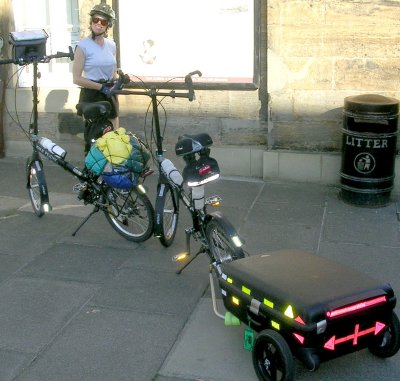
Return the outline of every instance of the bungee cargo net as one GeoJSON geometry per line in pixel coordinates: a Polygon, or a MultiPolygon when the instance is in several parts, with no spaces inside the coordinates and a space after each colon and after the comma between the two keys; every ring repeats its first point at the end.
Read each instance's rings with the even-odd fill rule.
{"type": "Polygon", "coordinates": [[[104,181],[111,187],[121,189],[129,189],[137,184],[139,175],[143,172],[150,157],[150,153],[144,144],[138,137],[122,128],[118,128],[117,130],[108,132],[94,142],[85,158],[85,167],[97,175],[101,175],[104,181]]]}

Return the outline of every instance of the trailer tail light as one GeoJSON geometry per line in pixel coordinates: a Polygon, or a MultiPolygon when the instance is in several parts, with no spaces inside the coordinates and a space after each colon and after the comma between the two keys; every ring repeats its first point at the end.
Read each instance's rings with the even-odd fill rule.
{"type": "Polygon", "coordinates": [[[387,300],[386,296],[381,296],[371,299],[362,301],[343,307],[332,310],[327,312],[326,314],[327,318],[333,318],[356,312],[362,310],[366,309],[372,306],[374,306],[378,304],[385,303],[387,300]]]}

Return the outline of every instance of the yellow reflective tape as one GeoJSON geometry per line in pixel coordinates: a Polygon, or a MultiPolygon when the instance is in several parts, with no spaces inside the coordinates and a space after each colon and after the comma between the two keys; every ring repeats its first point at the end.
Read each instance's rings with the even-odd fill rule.
{"type": "Polygon", "coordinates": [[[233,283],[233,279],[229,277],[227,278],[227,282],[232,284],[233,283]]]}
{"type": "Polygon", "coordinates": [[[267,306],[272,309],[274,308],[274,304],[273,302],[269,300],[264,298],[263,303],[267,306]]]}
{"type": "Polygon", "coordinates": [[[237,305],[241,304],[240,303],[239,299],[233,296],[232,297],[232,302],[237,305]]]}
{"type": "Polygon", "coordinates": [[[248,288],[244,286],[242,286],[242,292],[249,295],[251,294],[251,290],[248,288]]]}
{"type": "Polygon", "coordinates": [[[271,326],[276,329],[279,330],[280,330],[280,324],[276,322],[271,320],[271,326]]]}

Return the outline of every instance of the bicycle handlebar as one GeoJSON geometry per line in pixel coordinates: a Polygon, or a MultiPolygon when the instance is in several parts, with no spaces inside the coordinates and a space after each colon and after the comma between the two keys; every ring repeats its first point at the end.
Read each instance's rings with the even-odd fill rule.
{"type": "Polygon", "coordinates": [[[14,59],[10,59],[0,60],[0,65],[3,64],[7,64],[12,63],[20,65],[23,65],[33,63],[48,63],[51,59],[64,58],[69,58],[72,62],[74,59],[74,54],[73,50],[71,46],[69,46],[69,51],[68,53],[64,52],[56,52],[58,53],[52,55],[44,56],[36,57],[38,56],[26,57],[25,59],[21,58],[16,60],[14,59]]]}
{"type": "Polygon", "coordinates": [[[193,101],[195,98],[192,76],[197,75],[201,78],[202,74],[201,71],[197,70],[189,73],[185,76],[185,84],[188,90],[187,92],[176,92],[176,90],[172,90],[167,92],[162,92],[155,89],[131,90],[122,90],[123,85],[129,83],[130,79],[128,75],[119,70],[118,73],[119,77],[113,88],[111,92],[112,94],[129,95],[145,95],[150,97],[155,96],[166,96],[174,98],[186,98],[190,101],[193,101]]]}
{"type": "Polygon", "coordinates": [[[197,74],[200,78],[202,75],[202,73],[198,70],[197,70],[187,74],[185,77],[185,82],[188,87],[189,93],[188,92],[188,97],[189,101],[193,101],[194,99],[194,92],[193,85],[192,76],[197,74]]]}

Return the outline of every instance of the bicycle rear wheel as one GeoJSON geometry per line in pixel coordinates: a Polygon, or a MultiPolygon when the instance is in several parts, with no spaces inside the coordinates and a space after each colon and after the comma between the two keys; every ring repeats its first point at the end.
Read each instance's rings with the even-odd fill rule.
{"type": "Polygon", "coordinates": [[[155,206],[155,213],[156,217],[155,222],[155,235],[159,238],[160,242],[163,246],[168,247],[173,243],[176,233],[178,225],[179,213],[179,205],[178,196],[176,192],[169,184],[161,183],[158,188],[157,196],[155,206]]]}
{"type": "Polygon", "coordinates": [[[42,217],[45,212],[44,205],[48,203],[48,191],[44,173],[43,168],[43,163],[39,160],[32,161],[28,158],[27,165],[27,185],[29,197],[34,211],[37,216],[42,217]]]}
{"type": "Polygon", "coordinates": [[[105,213],[106,218],[113,228],[122,236],[128,240],[135,242],[142,242],[148,239],[153,234],[154,218],[154,210],[151,203],[146,194],[139,193],[138,189],[134,188],[131,191],[125,190],[110,189],[107,195],[109,205],[105,213]]]}
{"type": "Polygon", "coordinates": [[[235,230],[228,220],[219,214],[219,218],[213,218],[207,223],[205,231],[209,247],[209,250],[213,260],[223,263],[232,261],[244,257],[243,249],[234,242],[234,239],[238,239],[238,236],[235,230]]]}

